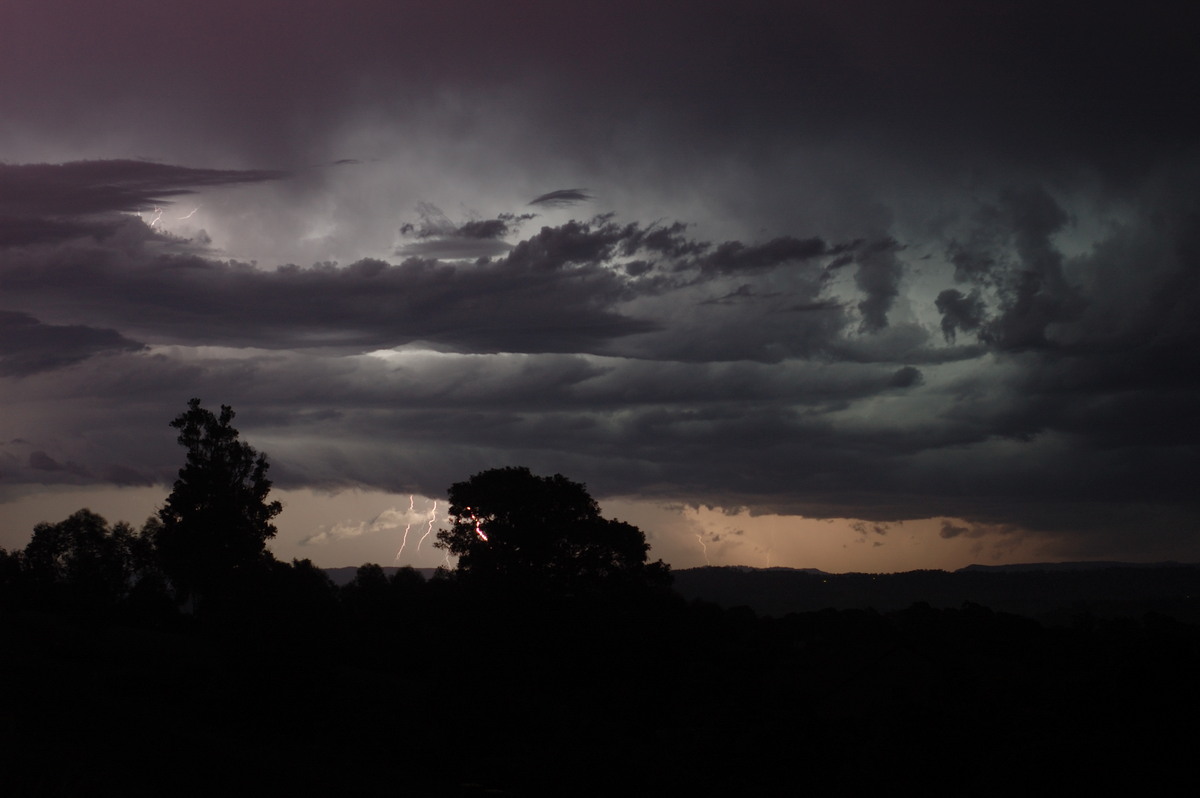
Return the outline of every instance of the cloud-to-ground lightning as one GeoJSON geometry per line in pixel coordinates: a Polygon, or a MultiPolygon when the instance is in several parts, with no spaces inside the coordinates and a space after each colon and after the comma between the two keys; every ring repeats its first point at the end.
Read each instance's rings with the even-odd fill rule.
{"type": "Polygon", "coordinates": [[[155,206],[154,211],[154,216],[149,223],[148,226],[152,228],[157,224],[161,222],[163,212],[160,206],[155,206]]]}
{"type": "Polygon", "coordinates": [[[706,565],[710,565],[710,563],[707,551],[707,547],[703,539],[702,533],[697,533],[697,539],[701,546],[705,561],[706,565]]]}
{"type": "MultiPolygon", "coordinates": [[[[412,524],[410,519],[405,526],[401,545],[395,556],[394,561],[399,561],[407,542],[407,538],[412,524]]],[[[414,496],[410,494],[410,502],[409,513],[411,516],[414,506],[414,496]]]]}
{"type": "Polygon", "coordinates": [[[436,498],[433,502],[433,506],[430,515],[426,533],[419,539],[417,547],[417,552],[420,552],[421,543],[431,534],[433,525],[436,519],[437,506],[437,502],[436,498]]]}

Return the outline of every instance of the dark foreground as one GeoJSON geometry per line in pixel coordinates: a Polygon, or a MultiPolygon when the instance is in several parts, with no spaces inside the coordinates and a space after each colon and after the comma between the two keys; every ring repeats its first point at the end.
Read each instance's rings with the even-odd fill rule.
{"type": "Polygon", "coordinates": [[[858,795],[909,788],[925,795],[1079,794],[1090,789],[1158,795],[1182,794],[1192,778],[1199,700],[1200,628],[1158,613],[1051,625],[971,604],[943,610],[920,604],[898,611],[828,610],[767,617],[665,595],[581,600],[482,595],[447,584],[428,583],[375,601],[262,602],[198,620],[164,613],[102,618],[17,608],[0,612],[5,698],[0,712],[0,790],[5,796],[426,795],[858,795]]]}

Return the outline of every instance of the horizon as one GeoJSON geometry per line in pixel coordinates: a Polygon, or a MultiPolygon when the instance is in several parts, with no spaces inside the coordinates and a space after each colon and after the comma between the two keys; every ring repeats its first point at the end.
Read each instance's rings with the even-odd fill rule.
{"type": "Polygon", "coordinates": [[[242,439],[267,456],[282,512],[271,548],[281,559],[434,566],[444,554],[403,534],[433,530],[449,485],[491,468],[517,464],[584,483],[608,516],[634,523],[673,569],[712,564],[872,573],[1045,561],[1200,562],[1200,424],[1200,239],[1200,125],[1188,111],[1200,82],[1200,55],[1189,38],[1200,11],[1183,3],[1116,11],[1104,5],[767,1],[742,10],[714,2],[582,6],[534,0],[517,8],[362,0],[349,9],[222,1],[178,9],[143,0],[108,7],[78,0],[15,0],[0,9],[11,43],[0,62],[0,547],[23,548],[37,522],[57,522],[82,507],[139,526],[166,497],[183,457],[168,423],[192,397],[233,408],[242,439]]]}
{"type": "MultiPolygon", "coordinates": [[[[645,512],[651,524],[657,519],[676,520],[675,510],[654,505],[638,507],[636,503],[601,502],[602,514],[634,523],[646,533],[651,561],[662,557],[673,570],[713,567],[814,570],[833,575],[905,573],[920,570],[956,571],[973,566],[995,567],[1052,564],[1115,562],[1132,565],[1196,564],[1200,560],[1091,558],[1087,559],[1047,559],[995,558],[987,562],[973,556],[984,550],[974,545],[948,551],[941,539],[930,539],[940,528],[940,522],[925,525],[926,539],[912,541],[913,552],[906,559],[879,558],[879,547],[862,546],[865,539],[862,530],[847,526],[844,536],[802,537],[790,543],[808,548],[807,560],[803,553],[787,564],[771,563],[768,551],[756,550],[751,555],[760,561],[736,560],[736,548],[726,548],[719,559],[716,548],[706,563],[695,536],[698,525],[693,517],[691,525],[644,527],[630,513],[610,512],[608,507],[645,512]],[[918,547],[938,544],[938,563],[931,563],[918,547]],[[677,553],[675,563],[662,556],[662,549],[677,553]],[[857,542],[858,558],[844,553],[857,542]]],[[[415,546],[426,530],[432,500],[414,501],[416,512],[405,514],[408,497],[396,504],[390,494],[372,493],[373,506],[388,505],[372,516],[351,521],[336,515],[346,509],[335,502],[274,490],[271,498],[283,497],[284,511],[275,521],[281,532],[266,546],[280,560],[309,559],[322,569],[353,568],[372,563],[388,568],[405,566],[433,570],[440,566],[454,567],[457,559],[434,547],[432,534],[418,553],[415,546]],[[360,560],[350,553],[340,563],[323,557],[329,550],[327,546],[306,544],[296,531],[316,529],[315,536],[327,536],[347,544],[343,549],[361,552],[360,560]],[[288,505],[293,498],[301,502],[299,509],[317,513],[322,519],[289,523],[288,505]],[[408,545],[401,550],[404,541],[403,528],[412,523],[408,545]]],[[[37,517],[29,526],[28,536],[37,522],[58,523],[77,509],[92,509],[111,523],[125,521],[137,528],[160,507],[170,488],[138,489],[139,496],[134,501],[122,501],[122,491],[101,490],[97,491],[35,494],[20,507],[20,522],[37,517]],[[77,496],[84,503],[56,515],[46,513],[46,507],[61,505],[60,495],[77,496]],[[146,509],[141,515],[119,514],[133,506],[146,509]]],[[[0,546],[13,551],[25,545],[18,535],[7,534],[0,546]]],[[[722,530],[709,525],[706,539],[720,541],[722,530]]],[[[806,519],[830,527],[838,522],[831,519],[806,519]]],[[[442,526],[443,516],[432,527],[435,534],[442,526]]],[[[707,515],[725,517],[710,510],[707,515]]],[[[20,527],[10,524],[5,532],[20,527]]],[[[763,542],[774,539],[764,535],[763,542]]]]}

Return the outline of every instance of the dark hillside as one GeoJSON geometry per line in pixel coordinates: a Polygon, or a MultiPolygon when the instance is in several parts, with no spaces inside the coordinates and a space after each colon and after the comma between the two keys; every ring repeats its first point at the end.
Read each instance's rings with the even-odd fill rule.
{"type": "MultiPolygon", "coordinates": [[[[972,603],[944,609],[923,602],[898,610],[828,609],[770,617],[662,593],[568,596],[474,587],[449,579],[389,578],[366,566],[349,587],[279,581],[273,595],[248,596],[236,612],[197,618],[92,617],[0,607],[1,672],[10,688],[0,714],[0,753],[6,796],[207,796],[212,795],[545,796],[795,794],[854,795],[910,789],[924,795],[1013,795],[1035,783],[1046,793],[1125,789],[1163,795],[1192,771],[1192,736],[1180,734],[1199,710],[1200,628],[1157,614],[1055,627],[972,603]]],[[[806,574],[740,574],[788,581],[806,574]]],[[[962,575],[933,574],[936,584],[962,575]]]]}
{"type": "Polygon", "coordinates": [[[887,613],[923,601],[936,608],[957,608],[969,602],[1058,624],[1087,613],[1100,617],[1138,617],[1150,611],[1191,623],[1200,622],[1200,566],[1172,564],[1145,566],[1111,563],[1093,564],[1052,564],[997,568],[975,566],[955,572],[928,570],[889,574],[830,574],[817,571],[775,568],[763,570],[741,567],[707,567],[674,571],[674,587],[684,598],[710,601],[724,607],[747,606],[760,614],[775,616],[826,609],[872,609],[887,613]]]}

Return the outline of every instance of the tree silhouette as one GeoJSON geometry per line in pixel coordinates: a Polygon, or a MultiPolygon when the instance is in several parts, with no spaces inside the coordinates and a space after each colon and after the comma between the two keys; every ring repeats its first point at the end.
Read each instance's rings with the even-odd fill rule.
{"type": "Polygon", "coordinates": [[[358,568],[354,578],[341,589],[342,599],[352,612],[360,613],[381,612],[389,601],[391,593],[391,586],[383,567],[374,563],[366,563],[358,568]]]}
{"type": "Polygon", "coordinates": [[[283,509],[279,501],[266,501],[272,484],[266,475],[268,467],[267,457],[238,439],[239,433],[231,424],[235,411],[223,404],[219,417],[203,407],[199,399],[191,399],[186,410],[170,423],[179,430],[178,443],[187,449],[187,459],[160,514],[161,528],[157,530],[156,541],[161,566],[175,589],[178,600],[208,597],[228,590],[235,582],[273,561],[265,543],[277,533],[271,521],[283,509]]]}
{"type": "Polygon", "coordinates": [[[38,523],[23,553],[22,566],[37,602],[50,606],[62,606],[101,612],[115,606],[130,592],[138,565],[138,540],[130,526],[122,522],[111,527],[103,517],[87,509],[81,509],[59,523],[38,523]]]}
{"type": "Polygon", "coordinates": [[[486,470],[449,489],[451,529],[439,531],[437,546],[459,556],[456,573],[470,580],[550,586],[570,592],[620,584],[660,585],[669,582],[668,567],[660,561],[647,564],[648,545],[641,530],[629,523],[602,518],[598,505],[581,483],[576,483],[559,474],[549,477],[536,476],[523,466],[486,470]]]}

